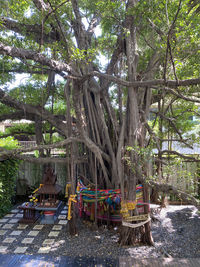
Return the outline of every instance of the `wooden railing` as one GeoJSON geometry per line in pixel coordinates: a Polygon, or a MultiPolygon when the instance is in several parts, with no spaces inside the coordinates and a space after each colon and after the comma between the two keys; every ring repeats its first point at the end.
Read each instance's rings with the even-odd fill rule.
{"type": "Polygon", "coordinates": [[[19,141],[19,143],[22,147],[27,148],[33,147],[37,146],[36,141],[19,141]]]}

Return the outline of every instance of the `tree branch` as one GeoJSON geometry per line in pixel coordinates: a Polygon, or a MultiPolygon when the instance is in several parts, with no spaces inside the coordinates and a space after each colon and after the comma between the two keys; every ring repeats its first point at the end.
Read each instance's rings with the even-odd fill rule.
{"type": "Polygon", "coordinates": [[[22,110],[25,114],[28,113],[32,114],[37,115],[43,119],[48,121],[58,129],[62,131],[64,134],[66,131],[66,127],[64,122],[63,124],[63,121],[57,118],[52,114],[46,110],[39,106],[35,106],[28,104],[23,103],[16,100],[15,100],[7,94],[1,89],[0,90],[0,102],[8,106],[13,107],[16,109],[22,110]]]}
{"type": "Polygon", "coordinates": [[[174,27],[176,21],[178,17],[179,12],[180,12],[182,0],[180,0],[179,3],[179,5],[173,21],[171,25],[167,34],[167,44],[165,60],[164,69],[163,77],[165,81],[166,79],[167,64],[168,60],[168,50],[170,54],[170,56],[171,62],[173,67],[174,75],[177,82],[178,84],[178,79],[176,73],[175,67],[172,54],[170,40],[172,31],[174,27]]]}
{"type": "Polygon", "coordinates": [[[41,39],[46,43],[50,43],[61,40],[60,39],[60,36],[58,31],[52,29],[47,35],[44,31],[42,35],[41,32],[42,25],[34,24],[23,24],[16,21],[5,18],[1,18],[2,24],[2,25],[8,29],[13,31],[19,33],[24,36],[33,37],[36,42],[40,44],[41,44],[41,39]]]}
{"type": "Polygon", "coordinates": [[[176,155],[184,159],[190,160],[194,162],[200,162],[200,159],[196,158],[191,156],[192,157],[188,156],[187,156],[176,151],[170,150],[164,150],[159,153],[163,154],[161,155],[166,154],[176,155]]]}
{"type": "Polygon", "coordinates": [[[50,8],[49,4],[46,4],[44,0],[33,0],[33,1],[35,5],[39,10],[43,9],[45,11],[49,11],[50,9],[50,8]]]}
{"type": "MultiPolygon", "coordinates": [[[[68,46],[68,42],[63,31],[62,26],[58,17],[56,13],[56,9],[63,5],[65,3],[69,1],[66,1],[64,2],[56,8],[54,10],[53,8],[50,1],[48,0],[47,0],[50,6],[51,10],[44,20],[43,23],[45,23],[46,19],[47,19],[49,14],[52,13],[53,13],[57,24],[62,38],[65,43],[66,47],[66,52],[68,52],[67,50],[68,46]]],[[[54,30],[54,26],[52,25],[51,26],[54,30]]],[[[59,33],[57,30],[55,31],[59,33]]]]}
{"type": "Polygon", "coordinates": [[[175,96],[177,96],[177,97],[182,99],[188,101],[196,103],[200,103],[200,100],[199,99],[195,97],[196,98],[192,98],[186,97],[180,93],[180,91],[177,92],[177,91],[170,88],[165,87],[165,88],[162,89],[166,91],[166,92],[170,92],[171,93],[175,96]]]}
{"type": "Polygon", "coordinates": [[[164,38],[162,37],[166,34],[156,25],[155,25],[153,21],[149,18],[147,19],[150,24],[150,25],[155,32],[161,37],[162,40],[164,38]]]}
{"type": "Polygon", "coordinates": [[[39,74],[41,75],[48,74],[48,71],[50,70],[47,69],[39,71],[29,70],[25,70],[16,68],[16,69],[7,70],[3,69],[0,69],[0,72],[3,73],[21,73],[25,74],[23,73],[34,74],[39,74]]]}
{"type": "Polygon", "coordinates": [[[17,134],[17,136],[22,135],[22,134],[27,136],[28,135],[33,135],[36,133],[32,132],[25,131],[21,130],[23,131],[18,132],[20,131],[15,131],[10,134],[11,133],[7,134],[4,134],[0,135],[0,139],[3,138],[4,138],[8,137],[12,135],[12,136],[16,136],[17,134]]]}
{"type": "MultiPolygon", "coordinates": [[[[79,79],[83,82],[93,76],[104,78],[110,81],[129,87],[149,87],[153,86],[164,85],[168,87],[187,86],[192,85],[196,85],[200,84],[200,80],[199,78],[195,79],[179,80],[178,84],[177,85],[177,81],[170,80],[166,81],[164,79],[156,80],[152,80],[140,81],[130,82],[123,80],[111,75],[94,71],[87,75],[82,76],[82,78],[67,64],[62,62],[50,59],[39,53],[18,48],[7,46],[6,46],[2,43],[0,43],[0,54],[6,54],[13,57],[31,59],[35,61],[48,66],[55,70],[55,71],[61,73],[59,72],[65,71],[75,76],[69,77],[73,79],[79,79]]],[[[69,78],[68,76],[65,76],[65,78],[69,78]]]]}
{"type": "Polygon", "coordinates": [[[75,72],[71,66],[65,63],[51,59],[50,59],[43,55],[30,50],[26,50],[24,49],[7,46],[0,42],[0,54],[7,55],[12,56],[10,57],[15,57],[24,59],[24,58],[33,60],[42,64],[50,67],[57,72],[61,74],[61,72],[65,71],[72,75],[71,76],[63,75],[62,75],[65,79],[69,78],[74,79],[78,79],[81,81],[79,82],[84,82],[90,78],[95,76],[98,77],[103,78],[116,83],[119,84],[123,85],[127,87],[149,87],[163,85],[170,87],[185,86],[196,85],[200,84],[200,78],[195,79],[179,80],[178,84],[177,85],[177,81],[171,80],[165,81],[164,79],[154,80],[139,81],[131,82],[120,79],[112,75],[95,71],[81,77],[78,73],[75,72]]]}
{"type": "Polygon", "coordinates": [[[154,113],[159,116],[163,119],[169,122],[171,126],[175,131],[178,135],[184,144],[192,149],[193,149],[193,147],[185,142],[184,141],[182,137],[182,135],[178,128],[177,128],[175,123],[174,124],[173,120],[175,121],[175,118],[171,117],[173,118],[169,118],[164,115],[160,112],[153,112],[152,110],[152,113],[154,113]]]}
{"type": "Polygon", "coordinates": [[[27,50],[20,48],[13,47],[4,45],[1,41],[0,43],[0,54],[7,55],[12,56],[10,57],[15,57],[23,59],[29,59],[39,63],[50,67],[54,70],[59,73],[65,71],[75,76],[74,78],[79,75],[73,70],[73,69],[71,66],[63,62],[58,61],[48,58],[44,55],[40,53],[34,52],[36,51],[27,50]]]}
{"type": "Polygon", "coordinates": [[[158,183],[154,181],[150,180],[147,181],[146,179],[142,178],[141,177],[142,182],[143,182],[156,190],[156,191],[166,193],[172,193],[179,197],[181,200],[185,201],[190,204],[197,206],[199,209],[200,203],[200,201],[195,198],[189,194],[186,193],[182,191],[171,185],[167,184],[158,183]]]}
{"type": "MultiPolygon", "coordinates": [[[[24,112],[24,110],[22,111],[18,111],[11,113],[0,115],[0,121],[11,120],[13,121],[18,120],[24,119],[29,120],[34,122],[35,118],[35,115],[33,114],[28,113],[24,112]]],[[[65,121],[65,116],[63,115],[54,115],[56,119],[58,119],[64,121],[65,121]]]]}
{"type": "MultiPolygon", "coordinates": [[[[94,71],[86,75],[82,76],[81,81],[83,82],[90,78],[91,77],[95,76],[97,77],[101,77],[108,80],[121,85],[128,87],[148,87],[164,85],[169,87],[186,86],[196,85],[200,84],[200,78],[194,79],[179,80],[179,82],[177,85],[177,81],[171,80],[167,80],[165,81],[164,79],[140,81],[136,81],[132,82],[126,81],[122,79],[120,79],[115,76],[104,73],[96,72],[98,71],[94,71]]],[[[157,88],[157,90],[162,90],[161,88],[157,88]]],[[[74,78],[77,79],[77,76],[74,78]]],[[[71,77],[72,78],[73,80],[73,77],[71,77]]]]}
{"type": "MultiPolygon", "coordinates": [[[[29,162],[34,163],[42,164],[49,163],[66,163],[70,162],[70,158],[57,158],[53,157],[47,158],[35,158],[30,156],[20,155],[19,155],[14,156],[18,159],[29,162]]],[[[87,158],[80,157],[82,158],[75,158],[75,162],[76,164],[87,163],[87,158]]]]}
{"type": "Polygon", "coordinates": [[[35,117],[33,114],[31,114],[27,113],[27,114],[23,111],[15,111],[17,112],[7,113],[9,114],[4,114],[0,115],[0,121],[10,120],[14,121],[12,120],[18,120],[25,119],[29,120],[34,121],[35,117]]]}
{"type": "Polygon", "coordinates": [[[63,147],[72,142],[84,142],[84,140],[80,138],[76,137],[70,137],[60,142],[54,143],[55,144],[41,145],[37,146],[28,148],[21,148],[12,150],[0,151],[0,157],[3,161],[4,160],[9,157],[15,157],[21,153],[31,152],[32,151],[46,149],[60,148],[63,147]]]}
{"type": "Polygon", "coordinates": [[[88,27],[87,32],[88,33],[91,35],[94,31],[95,27],[96,28],[100,21],[100,18],[96,16],[96,13],[91,20],[88,27]]]}
{"type": "MultiPolygon", "coordinates": [[[[50,6],[52,8],[50,8],[48,13],[45,18],[43,22],[45,23],[45,22],[52,13],[56,12],[57,8],[58,9],[66,3],[70,1],[68,0],[65,1],[56,7],[54,9],[50,6]]],[[[49,6],[50,4],[50,3],[48,0],[49,6]]]]}

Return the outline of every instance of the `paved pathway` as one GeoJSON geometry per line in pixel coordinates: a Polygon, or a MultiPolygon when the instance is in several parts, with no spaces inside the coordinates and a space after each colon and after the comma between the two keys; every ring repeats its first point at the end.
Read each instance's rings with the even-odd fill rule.
{"type": "Polygon", "coordinates": [[[21,253],[30,253],[30,254],[34,253],[45,254],[50,252],[58,247],[57,240],[59,240],[60,245],[64,243],[60,241],[60,237],[65,229],[67,224],[66,216],[67,212],[67,208],[65,206],[60,212],[58,219],[54,225],[41,225],[38,220],[35,224],[21,224],[17,222],[23,217],[22,211],[17,208],[13,210],[2,219],[0,219],[0,253],[9,254],[16,253],[14,254],[21,253]]]}

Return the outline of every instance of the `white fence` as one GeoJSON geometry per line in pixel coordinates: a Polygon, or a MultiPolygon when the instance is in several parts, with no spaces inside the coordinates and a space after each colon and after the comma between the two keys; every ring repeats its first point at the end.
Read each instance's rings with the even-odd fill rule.
{"type": "Polygon", "coordinates": [[[167,183],[174,186],[180,190],[197,196],[200,192],[200,163],[196,162],[180,162],[180,164],[171,164],[163,165],[163,183],[167,183]]]}
{"type": "Polygon", "coordinates": [[[29,148],[37,146],[36,141],[19,141],[19,143],[22,147],[27,148],[29,148]]]}

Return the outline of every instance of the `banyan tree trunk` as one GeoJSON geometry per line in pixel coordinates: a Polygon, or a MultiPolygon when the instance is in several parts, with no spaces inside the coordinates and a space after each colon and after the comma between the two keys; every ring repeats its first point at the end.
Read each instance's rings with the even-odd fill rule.
{"type": "MultiPolygon", "coordinates": [[[[129,169],[129,174],[127,178],[127,192],[127,196],[125,200],[132,203],[136,202],[136,183],[138,183],[141,173],[139,170],[143,169],[144,167],[140,161],[140,156],[138,150],[144,146],[145,131],[143,129],[143,124],[141,112],[139,108],[139,105],[142,101],[139,97],[138,91],[139,89],[135,87],[129,87],[128,89],[127,108],[126,112],[127,116],[126,123],[127,121],[126,130],[126,143],[125,145],[131,148],[128,152],[129,164],[127,164],[129,169]]],[[[138,61],[137,44],[137,38],[136,34],[137,30],[134,21],[134,16],[128,13],[126,17],[125,22],[126,27],[129,32],[125,39],[126,45],[126,51],[128,71],[128,81],[133,82],[137,80],[137,65],[138,61]]],[[[150,232],[150,224],[148,224],[135,228],[124,226],[122,227],[119,241],[120,245],[134,245],[138,243],[152,244],[153,242],[150,232]]],[[[138,0],[129,0],[127,4],[127,11],[134,8],[138,0]]],[[[144,187],[143,202],[147,201],[148,193],[144,187]]],[[[132,216],[137,215],[137,207],[135,210],[129,211],[131,217],[132,216]]],[[[147,214],[148,207],[144,207],[147,214]]],[[[137,224],[137,221],[130,224],[130,225],[137,224]]],[[[145,106],[145,102],[143,106],[145,106]]]]}
{"type": "MultiPolygon", "coordinates": [[[[143,225],[135,228],[124,226],[122,226],[120,232],[120,236],[119,241],[118,241],[121,246],[132,246],[137,244],[154,245],[154,244],[151,232],[151,224],[152,223],[148,222],[143,225]]],[[[148,203],[149,199],[149,191],[147,186],[144,186],[143,191],[143,199],[144,203],[148,203]]],[[[145,214],[149,214],[149,206],[145,204],[144,207],[144,212],[145,214]]],[[[132,214],[129,215],[139,215],[137,214],[137,210],[136,208],[132,214]]],[[[136,221],[132,222],[133,225],[139,223],[141,223],[141,221],[135,222],[136,221]]]]}
{"type": "MultiPolygon", "coordinates": [[[[144,233],[142,237],[142,243],[145,244],[150,245],[154,245],[153,239],[151,231],[151,222],[149,222],[144,225],[144,233]]],[[[149,193],[149,189],[147,185],[144,185],[143,188],[143,197],[145,205],[144,206],[144,213],[147,214],[149,213],[149,206],[145,203],[149,203],[150,194],[149,193]]]]}
{"type": "MultiPolygon", "coordinates": [[[[70,165],[69,163],[67,167],[68,169],[68,175],[70,176],[71,188],[69,188],[69,199],[71,195],[75,195],[76,190],[75,169],[75,152],[76,154],[75,148],[75,144],[73,143],[71,144],[69,144],[66,148],[66,153],[71,160],[70,161],[70,165]]],[[[65,86],[65,95],[67,107],[67,111],[66,115],[67,121],[67,135],[70,136],[72,135],[72,120],[70,112],[71,108],[70,98],[71,92],[70,84],[68,82],[65,86]]],[[[76,212],[74,203],[75,202],[71,201],[71,218],[68,222],[69,230],[70,235],[72,236],[77,234],[76,216],[76,212]]]]}
{"type": "MultiPolygon", "coordinates": [[[[74,147],[74,143],[72,143],[71,146],[71,190],[70,194],[73,195],[75,195],[76,188],[75,173],[75,162],[74,155],[75,151],[74,147]]],[[[68,222],[69,228],[69,232],[71,236],[76,235],[77,233],[76,216],[76,209],[75,204],[72,200],[71,202],[71,218],[68,222]]],[[[69,213],[69,210],[68,211],[69,213]]]]}
{"type": "MultiPolygon", "coordinates": [[[[68,221],[69,229],[69,234],[72,236],[76,235],[77,233],[76,221],[76,217],[73,215],[71,220],[68,221]]],[[[75,211],[75,207],[73,207],[73,214],[75,211]]]]}

